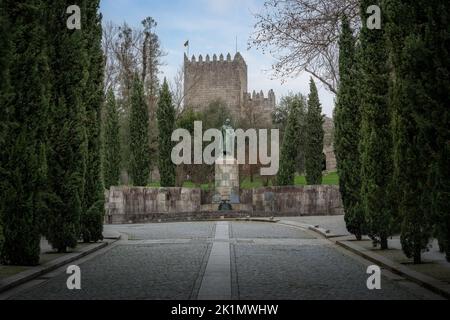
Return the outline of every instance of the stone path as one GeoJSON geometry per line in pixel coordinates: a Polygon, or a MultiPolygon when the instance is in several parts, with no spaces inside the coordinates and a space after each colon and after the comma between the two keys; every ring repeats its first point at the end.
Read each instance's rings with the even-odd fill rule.
{"type": "Polygon", "coordinates": [[[231,277],[230,256],[229,231],[229,226],[228,222],[218,222],[216,226],[216,231],[214,241],[207,265],[202,281],[198,296],[199,300],[231,300],[231,277]]]}
{"type": "Polygon", "coordinates": [[[106,226],[107,231],[125,233],[130,240],[123,240],[93,255],[76,262],[80,266],[82,290],[68,291],[66,284],[68,276],[63,268],[14,290],[0,295],[0,299],[159,299],[165,300],[240,299],[260,300],[275,299],[297,300],[302,299],[435,299],[440,297],[408,281],[383,270],[382,291],[369,291],[366,285],[367,277],[366,271],[370,263],[350,253],[309,231],[291,227],[268,223],[240,222],[201,222],[197,223],[181,223],[138,225],[106,226]]]}

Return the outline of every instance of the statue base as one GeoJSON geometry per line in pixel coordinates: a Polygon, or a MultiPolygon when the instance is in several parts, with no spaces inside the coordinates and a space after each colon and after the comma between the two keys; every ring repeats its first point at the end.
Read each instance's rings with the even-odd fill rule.
{"type": "Polygon", "coordinates": [[[239,166],[237,161],[233,156],[224,155],[216,160],[215,165],[215,188],[217,193],[215,198],[217,203],[224,204],[224,207],[228,207],[224,203],[233,204],[240,204],[239,189],[239,166]]]}
{"type": "Polygon", "coordinates": [[[222,201],[219,206],[218,210],[222,212],[225,211],[232,211],[233,209],[232,205],[226,201],[222,201]]]}

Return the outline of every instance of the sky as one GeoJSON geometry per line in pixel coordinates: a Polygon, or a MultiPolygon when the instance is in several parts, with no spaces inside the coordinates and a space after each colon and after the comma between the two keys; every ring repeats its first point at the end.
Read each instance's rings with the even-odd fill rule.
{"type": "MultiPolygon", "coordinates": [[[[112,21],[118,24],[125,22],[134,27],[140,27],[140,23],[145,17],[150,16],[156,20],[158,24],[156,32],[160,38],[162,48],[167,54],[163,59],[164,65],[161,69],[161,78],[166,77],[170,80],[174,78],[177,71],[183,64],[183,56],[186,51],[184,44],[189,39],[189,54],[198,57],[201,53],[204,57],[208,54],[230,54],[234,56],[236,49],[236,36],[237,38],[237,48],[244,58],[248,66],[248,86],[249,92],[262,90],[266,95],[270,88],[274,90],[278,101],[282,96],[292,92],[299,92],[306,95],[309,93],[309,74],[304,73],[294,78],[281,79],[275,78],[271,72],[271,67],[276,59],[254,48],[248,49],[248,41],[254,30],[255,19],[254,14],[263,11],[264,0],[101,0],[101,9],[104,22],[112,21]]],[[[317,80],[324,114],[331,117],[334,106],[334,96],[326,90],[317,80]]]]}

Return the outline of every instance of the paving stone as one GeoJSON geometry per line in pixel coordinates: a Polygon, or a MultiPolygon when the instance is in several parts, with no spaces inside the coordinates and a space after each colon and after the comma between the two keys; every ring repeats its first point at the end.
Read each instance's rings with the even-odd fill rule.
{"type": "Polygon", "coordinates": [[[224,222],[207,222],[203,223],[181,223],[138,225],[108,226],[109,230],[130,234],[130,239],[80,264],[82,291],[69,291],[66,286],[68,275],[55,273],[46,281],[37,282],[35,286],[30,285],[11,298],[18,299],[145,299],[180,300],[204,297],[222,299],[247,299],[251,300],[280,299],[294,300],[303,299],[420,299],[431,298],[428,290],[387,277],[382,277],[382,291],[369,291],[366,286],[367,277],[365,262],[346,253],[327,240],[317,238],[309,232],[294,228],[268,223],[224,222]]]}
{"type": "Polygon", "coordinates": [[[81,282],[82,290],[71,291],[67,289],[66,283],[68,275],[62,274],[27,292],[19,295],[16,299],[53,299],[57,300],[72,299],[110,299],[114,300],[119,299],[131,300],[138,299],[155,299],[159,300],[174,299],[189,299],[194,288],[208,244],[200,244],[180,245],[128,245],[118,246],[100,256],[81,265],[81,282]]]}
{"type": "Polygon", "coordinates": [[[232,237],[246,239],[258,238],[283,239],[281,238],[290,239],[312,239],[315,237],[300,229],[268,223],[242,222],[237,222],[232,224],[232,237]]]}
{"type": "Polygon", "coordinates": [[[367,279],[366,268],[351,258],[341,253],[331,246],[282,246],[278,245],[266,246],[243,244],[234,244],[236,273],[237,273],[240,299],[257,300],[271,299],[286,300],[305,300],[327,299],[334,300],[338,299],[351,300],[380,299],[421,299],[422,297],[383,278],[382,283],[382,290],[368,291],[366,284],[367,279]]]}

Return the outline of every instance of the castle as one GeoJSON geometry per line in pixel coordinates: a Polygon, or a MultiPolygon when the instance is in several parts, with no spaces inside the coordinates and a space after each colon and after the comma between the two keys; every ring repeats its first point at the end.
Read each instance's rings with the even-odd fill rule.
{"type": "MultiPolygon", "coordinates": [[[[189,59],[185,53],[184,58],[184,90],[185,106],[192,107],[194,111],[204,111],[213,102],[219,100],[224,103],[232,115],[234,119],[238,119],[244,116],[250,110],[252,114],[257,114],[262,124],[266,123],[270,126],[272,120],[271,116],[276,106],[276,98],[273,90],[268,91],[267,98],[262,91],[258,93],[248,93],[247,64],[240,53],[236,53],[233,59],[229,53],[226,58],[221,54],[218,58],[215,54],[211,57],[207,54],[204,60],[203,55],[189,59]]],[[[334,152],[333,141],[334,124],[332,119],[325,117],[324,128],[325,133],[324,146],[324,154],[326,161],[326,170],[331,171],[336,171],[336,160],[334,152]]]]}
{"type": "Polygon", "coordinates": [[[247,110],[251,110],[263,116],[264,119],[271,122],[271,112],[275,109],[276,99],[273,90],[269,91],[266,98],[263,92],[256,93],[254,90],[251,95],[248,91],[247,64],[240,53],[236,53],[233,59],[229,53],[226,58],[221,54],[218,58],[215,54],[211,57],[207,54],[204,60],[202,55],[198,56],[197,60],[194,55],[191,60],[184,54],[184,89],[185,105],[191,107],[196,111],[204,111],[210,103],[219,100],[225,104],[235,119],[242,117],[247,110]]]}

